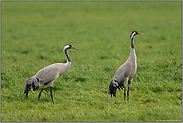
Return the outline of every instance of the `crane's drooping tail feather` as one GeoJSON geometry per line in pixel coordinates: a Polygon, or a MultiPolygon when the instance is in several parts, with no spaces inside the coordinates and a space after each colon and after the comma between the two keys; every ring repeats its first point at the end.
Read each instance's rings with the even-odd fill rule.
{"type": "Polygon", "coordinates": [[[39,79],[34,77],[35,76],[28,78],[26,81],[25,85],[25,89],[24,94],[26,94],[26,99],[28,97],[28,93],[31,89],[32,87],[34,91],[38,89],[39,89],[40,83],[39,84],[39,79]]]}
{"type": "Polygon", "coordinates": [[[109,86],[109,90],[112,98],[112,94],[115,98],[116,96],[117,87],[120,91],[122,89],[123,91],[124,85],[119,83],[118,85],[117,78],[112,78],[109,86]]]}
{"type": "Polygon", "coordinates": [[[116,84],[112,78],[109,86],[109,90],[111,95],[112,98],[112,96],[116,97],[116,93],[117,85],[116,86],[117,82],[116,84]]]}

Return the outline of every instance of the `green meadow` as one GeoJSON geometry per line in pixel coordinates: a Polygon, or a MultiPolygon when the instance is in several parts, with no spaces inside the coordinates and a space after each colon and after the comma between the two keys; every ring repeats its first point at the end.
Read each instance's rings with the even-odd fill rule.
{"type": "Polygon", "coordinates": [[[182,1],[150,2],[149,1],[143,2],[127,2],[123,1],[113,2],[96,2],[92,1],[78,2],[15,2],[1,1],[1,122],[182,122],[182,1]],[[65,44],[70,44],[80,49],[78,50],[68,50],[72,63],[71,67],[67,72],[56,79],[53,85],[53,92],[54,104],[52,103],[50,95],[50,86],[46,87],[38,101],[38,95],[42,88],[42,84],[37,91],[30,90],[28,99],[23,94],[26,80],[37,73],[40,69],[51,64],[59,62],[63,63],[67,61],[62,49],[65,44]],[[130,101],[124,101],[123,94],[123,90],[117,90],[117,98],[111,98],[109,92],[109,84],[116,71],[127,59],[130,53],[130,35],[133,29],[145,34],[135,36],[134,40],[137,58],[137,71],[131,84],[130,97],[130,101]]]}

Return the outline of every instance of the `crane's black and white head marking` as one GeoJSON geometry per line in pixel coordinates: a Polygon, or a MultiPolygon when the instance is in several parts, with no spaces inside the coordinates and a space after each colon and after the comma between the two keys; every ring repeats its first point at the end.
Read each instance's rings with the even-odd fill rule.
{"type": "Polygon", "coordinates": [[[78,48],[71,46],[73,45],[67,44],[63,47],[63,49],[64,53],[67,49],[73,49],[80,50],[78,48]]]}
{"type": "Polygon", "coordinates": [[[68,62],[72,62],[71,61],[69,54],[67,52],[68,49],[75,49],[80,50],[78,48],[74,47],[69,44],[67,44],[63,47],[63,51],[66,55],[67,59],[68,62]]]}
{"type": "Polygon", "coordinates": [[[140,35],[138,34],[143,35],[145,35],[136,31],[132,31],[131,36],[130,34],[131,43],[131,47],[134,48],[134,40],[133,40],[135,35],[140,35]]]}
{"type": "Polygon", "coordinates": [[[132,31],[131,36],[130,34],[130,39],[131,39],[136,35],[139,33],[136,31],[132,31]]]}
{"type": "Polygon", "coordinates": [[[130,39],[131,39],[136,35],[140,34],[141,35],[145,35],[142,33],[140,33],[136,31],[132,31],[131,36],[130,34],[130,39]]]}
{"type": "Polygon", "coordinates": [[[64,51],[68,49],[71,49],[72,46],[70,44],[66,44],[63,48],[63,52],[64,51]]]}

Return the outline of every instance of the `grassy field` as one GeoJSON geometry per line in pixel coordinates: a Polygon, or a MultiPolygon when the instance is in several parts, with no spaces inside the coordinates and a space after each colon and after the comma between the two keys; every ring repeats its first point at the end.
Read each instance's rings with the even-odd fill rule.
{"type": "Polygon", "coordinates": [[[182,122],[182,16],[182,2],[177,2],[1,2],[1,122],[65,122],[69,121],[90,122],[100,121],[105,122],[166,122],[164,121],[182,122]],[[62,50],[63,46],[68,43],[80,49],[68,51],[72,61],[72,67],[64,74],[55,80],[53,87],[54,104],[52,103],[50,95],[50,87],[48,86],[43,92],[39,102],[37,98],[42,87],[37,91],[31,90],[27,99],[23,93],[26,79],[36,74],[42,68],[56,62],[66,62],[66,57],[62,50]],[[110,82],[119,66],[123,64],[128,57],[130,52],[130,34],[134,29],[146,35],[135,37],[135,44],[138,68],[131,85],[130,98],[130,102],[124,102],[123,95],[123,91],[117,90],[117,98],[111,98],[108,92],[108,87],[110,82]]]}

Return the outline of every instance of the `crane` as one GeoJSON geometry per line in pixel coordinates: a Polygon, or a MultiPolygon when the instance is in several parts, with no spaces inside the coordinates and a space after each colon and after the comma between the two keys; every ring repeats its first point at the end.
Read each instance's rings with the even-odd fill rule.
{"type": "Polygon", "coordinates": [[[109,91],[111,95],[112,98],[112,94],[115,98],[116,96],[117,87],[120,90],[124,88],[124,100],[126,100],[126,87],[128,82],[127,100],[129,100],[129,94],[130,86],[132,82],[134,75],[136,72],[137,68],[136,57],[134,43],[134,36],[137,35],[145,35],[142,33],[140,33],[136,31],[132,31],[131,36],[130,34],[131,44],[131,49],[130,54],[128,58],[125,63],[120,66],[116,72],[109,85],[109,91]]]}
{"type": "Polygon", "coordinates": [[[38,96],[38,101],[44,88],[49,84],[50,86],[50,93],[52,101],[54,104],[52,92],[52,87],[54,82],[59,76],[63,74],[70,68],[71,64],[71,59],[68,53],[67,52],[68,49],[77,49],[78,51],[78,48],[74,47],[69,44],[66,44],[63,48],[63,52],[64,52],[67,58],[67,62],[65,63],[55,63],[53,64],[43,68],[37,72],[37,74],[27,79],[25,85],[25,89],[24,94],[26,94],[26,99],[28,96],[28,94],[32,87],[33,89],[33,91],[38,90],[40,85],[43,84],[43,87],[41,91],[38,96]]]}

